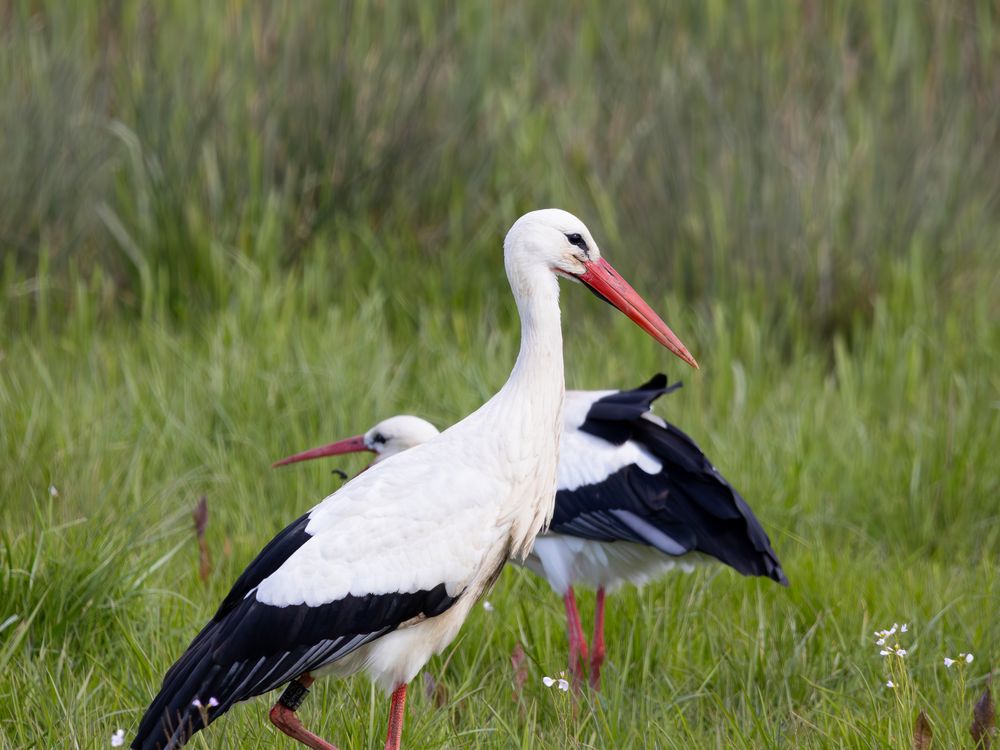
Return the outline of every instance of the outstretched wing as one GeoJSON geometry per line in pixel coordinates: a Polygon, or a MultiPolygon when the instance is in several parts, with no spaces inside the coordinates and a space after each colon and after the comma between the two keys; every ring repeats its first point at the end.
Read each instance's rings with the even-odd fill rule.
{"type": "Polygon", "coordinates": [[[577,402],[566,414],[587,412],[583,419],[567,425],[560,460],[560,483],[550,531],[603,542],[628,541],[653,546],[668,555],[679,556],[696,551],[710,555],[746,575],[762,575],[787,585],[787,580],[766,533],[745,501],[713,465],[688,435],[650,412],[653,400],[681,385],[668,386],[665,376],[659,375],[636,390],[604,394],[570,393],[567,400],[577,402]]]}

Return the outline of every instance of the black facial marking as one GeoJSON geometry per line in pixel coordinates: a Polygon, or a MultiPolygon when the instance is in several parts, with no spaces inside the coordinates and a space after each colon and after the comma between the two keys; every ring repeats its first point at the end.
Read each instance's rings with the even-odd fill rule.
{"type": "Polygon", "coordinates": [[[586,242],[583,238],[579,233],[572,233],[566,235],[567,240],[572,244],[584,250],[585,254],[589,251],[586,242]]]}

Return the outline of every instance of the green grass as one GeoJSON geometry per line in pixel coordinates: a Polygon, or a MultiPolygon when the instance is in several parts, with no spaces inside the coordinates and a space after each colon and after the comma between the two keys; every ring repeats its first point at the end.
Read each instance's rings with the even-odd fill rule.
{"type": "MultiPolygon", "coordinates": [[[[540,677],[562,669],[565,647],[560,601],[524,571],[509,570],[493,594],[494,613],[477,610],[456,645],[427,668],[449,691],[442,709],[416,691],[405,736],[412,747],[876,747],[903,746],[897,710],[870,632],[896,621],[910,623],[908,667],[939,732],[964,733],[972,695],[960,701],[942,656],[973,650],[969,691],[981,689],[1000,644],[997,473],[1000,328],[990,321],[988,288],[943,302],[920,299],[920,268],[903,267],[873,316],[830,356],[805,344],[790,353],[746,310],[719,308],[708,318],[663,299],[659,303],[705,365],[702,373],[683,373],[687,386],[661,403],[661,412],[690,430],[755,507],[773,538],[793,585],[789,589],[715,570],[672,576],[640,593],[624,592],[610,611],[607,690],[574,710],[566,696],[540,687],[540,677]],[[523,713],[514,703],[508,657],[519,642],[532,660],[523,713]]],[[[293,278],[285,288],[249,291],[244,304],[186,326],[128,323],[20,337],[6,347],[0,384],[2,529],[0,601],[17,620],[0,632],[1,746],[29,747],[47,737],[60,746],[101,746],[117,726],[132,727],[163,674],[254,552],[282,525],[339,484],[322,466],[273,472],[268,462],[297,448],[360,430],[384,415],[411,410],[445,424],[473,408],[502,382],[515,351],[515,331],[490,326],[499,309],[478,316],[425,306],[411,335],[395,338],[387,325],[394,303],[379,299],[308,316],[293,278]],[[190,511],[200,494],[208,496],[215,571],[206,585],[200,584],[190,511]]],[[[680,373],[643,335],[575,287],[566,291],[569,384],[582,387],[628,386],[663,366],[680,373]]],[[[362,680],[322,687],[304,710],[310,721],[345,747],[375,746],[386,708],[362,680]]],[[[207,734],[209,746],[271,742],[262,700],[236,709],[207,734]]]]}
{"type": "MultiPolygon", "coordinates": [[[[521,210],[560,204],[587,220],[609,258],[664,315],[704,367],[686,372],[631,325],[574,286],[563,289],[569,387],[630,387],[661,369],[686,381],[658,410],[693,435],[752,505],[771,535],[792,584],[789,589],[709,568],[617,595],[609,613],[605,691],[575,704],[540,681],[565,667],[561,602],[527,572],[509,569],[450,649],[426,668],[447,692],[441,707],[415,684],[403,738],[409,747],[904,748],[918,707],[929,711],[939,747],[971,747],[966,729],[1000,645],[1000,301],[1000,26],[992,4],[708,3],[633,4],[627,12],[584,1],[556,11],[534,3],[315,5],[309,4],[83,4],[0,2],[0,671],[0,748],[107,747],[115,728],[132,729],[164,673],[264,541],[339,484],[323,465],[271,471],[271,460],[406,410],[445,425],[471,411],[503,383],[516,352],[516,319],[501,272],[500,237],[521,210]],[[911,625],[894,692],[871,632],[895,621],[911,625]],[[214,573],[202,584],[190,510],[206,495],[214,573]],[[531,666],[521,705],[515,703],[509,654],[521,643],[531,666]],[[977,657],[960,675],[941,660],[970,649],[977,657]]],[[[302,711],[307,723],[343,748],[380,747],[388,702],[361,679],[319,686],[302,711]]],[[[293,746],[269,727],[262,699],[236,708],[193,746],[293,746]]]]}

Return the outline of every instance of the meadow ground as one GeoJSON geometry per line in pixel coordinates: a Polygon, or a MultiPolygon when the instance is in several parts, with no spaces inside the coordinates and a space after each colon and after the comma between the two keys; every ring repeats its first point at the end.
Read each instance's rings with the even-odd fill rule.
{"type": "MultiPolygon", "coordinates": [[[[580,288],[563,285],[569,387],[632,387],[661,369],[686,384],[657,408],[694,437],[757,511],[792,581],[789,589],[709,567],[618,594],[609,610],[605,690],[578,701],[541,683],[566,665],[561,601],[528,573],[510,568],[449,649],[426,668],[438,690],[414,685],[403,742],[417,748],[908,748],[916,710],[928,712],[938,747],[970,747],[971,708],[1000,659],[1000,107],[1000,34],[992,5],[807,3],[778,14],[767,4],[638,5],[625,14],[582,3],[562,18],[532,5],[343,6],[336,15],[305,4],[157,11],[147,4],[93,5],[0,3],[7,24],[0,46],[0,248],[0,748],[108,747],[115,729],[132,730],[164,673],[263,542],[340,483],[321,464],[271,471],[271,460],[406,411],[445,425],[476,407],[503,382],[516,351],[516,322],[501,271],[500,237],[518,213],[541,204],[562,204],[587,220],[608,256],[683,338],[704,369],[689,373],[580,288]],[[206,496],[212,574],[202,583],[191,511],[206,496]],[[898,622],[906,657],[881,657],[872,632],[898,622]],[[528,657],[528,678],[517,701],[509,654],[520,643],[528,657]],[[973,663],[943,666],[960,652],[975,653],[973,663]]],[[[361,679],[318,686],[301,713],[311,727],[344,748],[380,747],[388,703],[361,679]]],[[[266,699],[239,706],[195,741],[192,747],[294,747],[266,723],[266,699]]]]}

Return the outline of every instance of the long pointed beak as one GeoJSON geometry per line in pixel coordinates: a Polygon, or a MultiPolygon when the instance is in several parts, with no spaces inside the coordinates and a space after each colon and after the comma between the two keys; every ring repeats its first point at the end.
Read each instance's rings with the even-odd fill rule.
{"type": "Polygon", "coordinates": [[[585,261],[586,272],[576,277],[599,296],[620,310],[656,340],[697,370],[698,364],[681,341],[641,297],[614,269],[607,261],[602,258],[595,261],[585,261]]]}
{"type": "Polygon", "coordinates": [[[361,452],[367,451],[375,452],[365,444],[363,434],[312,449],[287,457],[272,464],[272,468],[278,467],[297,462],[328,456],[361,452]]]}

